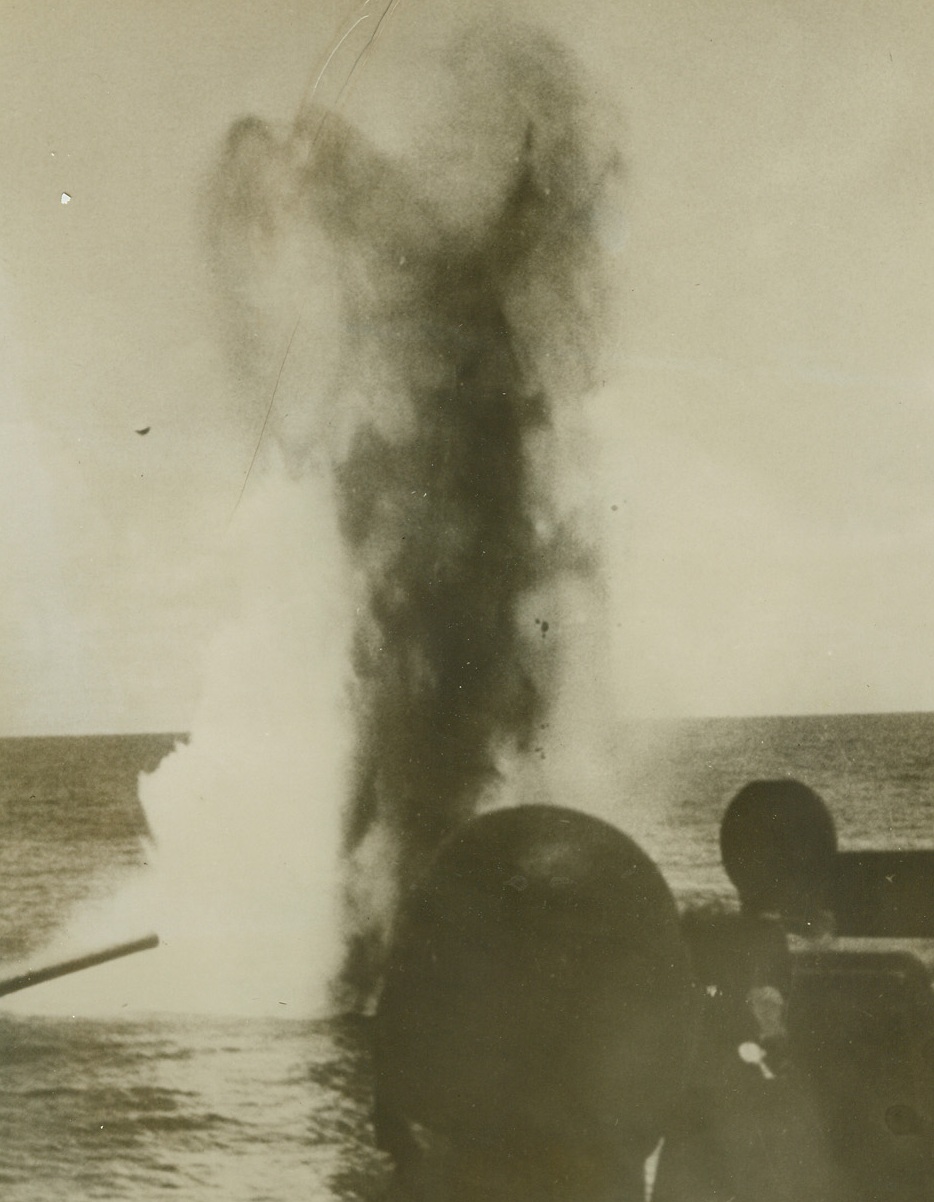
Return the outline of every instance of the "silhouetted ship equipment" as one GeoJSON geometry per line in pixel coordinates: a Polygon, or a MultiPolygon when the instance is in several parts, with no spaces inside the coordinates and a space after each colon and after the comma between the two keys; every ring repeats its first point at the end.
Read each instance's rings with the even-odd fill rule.
{"type": "Polygon", "coordinates": [[[575,811],[530,806],[473,818],[444,842],[430,871],[405,899],[376,1021],[376,1129],[378,1143],[394,1157],[399,1197],[412,1202],[638,1202],[647,1196],[641,1164],[654,1146],[652,1202],[934,1202],[934,852],[839,852],[834,821],[821,797],[797,781],[749,783],[731,802],[721,824],[721,856],[739,903],[692,907],[678,917],[670,891],[652,862],[619,831],[575,811]]]}
{"type": "Polygon", "coordinates": [[[695,1084],[695,1102],[711,1111],[701,1119],[696,1112],[662,1158],[657,1202],[688,1198],[689,1162],[717,1156],[716,1144],[732,1143],[739,1166],[721,1173],[715,1184],[733,1186],[737,1200],[755,1196],[762,1202],[794,1196],[820,1202],[932,1202],[934,1189],[934,851],[838,851],[834,820],[822,799],[802,783],[785,780],[752,782],[738,793],[725,812],[720,833],[722,862],[739,895],[739,913],[688,912],[682,923],[705,999],[704,1051],[697,1060],[700,1074],[709,1073],[708,1083],[695,1084]],[[768,1158],[781,1167],[782,1183],[763,1167],[768,1158]],[[733,1068],[715,1065],[718,1049],[733,1068]],[[668,1190],[663,1179],[675,1177],[683,1177],[668,1190]]]}
{"type": "Polygon", "coordinates": [[[159,943],[158,935],[151,934],[137,940],[121,943],[99,951],[26,972],[0,981],[0,997],[67,975],[88,969],[119,958],[157,947],[159,943]]]}

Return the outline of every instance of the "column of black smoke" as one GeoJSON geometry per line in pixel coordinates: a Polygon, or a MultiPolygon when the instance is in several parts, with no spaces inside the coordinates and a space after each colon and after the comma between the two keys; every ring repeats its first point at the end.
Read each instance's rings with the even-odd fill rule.
{"type": "MultiPolygon", "coordinates": [[[[225,289],[241,300],[238,347],[256,347],[259,327],[271,320],[250,283],[285,246],[301,257],[302,229],[327,238],[340,282],[343,366],[333,384],[357,415],[330,450],[341,534],[361,585],[353,660],[357,734],[353,794],[346,800],[345,849],[351,866],[374,834],[391,847],[392,894],[415,876],[442,838],[495,791],[503,754],[528,752],[549,708],[549,673],[535,663],[548,618],[520,629],[524,601],[563,573],[586,572],[587,554],[551,506],[531,449],[545,445],[556,406],[573,404],[590,382],[590,352],[599,312],[597,208],[613,156],[596,153],[583,89],[568,58],[548,40],[527,30],[462,42],[457,53],[465,104],[451,125],[448,155],[456,159],[458,138],[476,160],[477,139],[486,138],[489,184],[469,212],[425,164],[389,159],[335,112],[307,110],[284,139],[253,119],[232,129],[215,189],[213,213],[225,289]]],[[[348,888],[347,954],[337,994],[340,1005],[362,1005],[378,981],[386,924],[353,905],[354,882],[348,888]]],[[[285,439],[315,457],[307,432],[285,439]]]]}

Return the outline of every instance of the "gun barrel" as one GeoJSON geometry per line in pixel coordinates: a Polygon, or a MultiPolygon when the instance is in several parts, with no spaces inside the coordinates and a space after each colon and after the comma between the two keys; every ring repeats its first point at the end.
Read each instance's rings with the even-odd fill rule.
{"type": "Polygon", "coordinates": [[[38,984],[89,968],[132,954],[157,947],[160,941],[156,934],[151,934],[139,939],[123,943],[89,954],[42,968],[35,969],[0,981],[0,997],[13,993],[38,984]]]}

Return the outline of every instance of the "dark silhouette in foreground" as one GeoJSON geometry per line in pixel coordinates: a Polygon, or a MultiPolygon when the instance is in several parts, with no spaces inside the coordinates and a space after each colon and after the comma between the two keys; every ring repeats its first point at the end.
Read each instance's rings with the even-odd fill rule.
{"type": "Polygon", "coordinates": [[[631,840],[610,825],[572,810],[526,805],[472,819],[443,845],[432,869],[406,900],[377,1015],[376,1122],[378,1142],[396,1161],[398,1196],[412,1202],[622,1202],[644,1198],[643,1165],[664,1132],[685,1081],[696,997],[676,908],[659,870],[631,840]]]}
{"type": "Polygon", "coordinates": [[[612,826],[570,810],[529,805],[472,819],[443,844],[433,866],[403,905],[377,1018],[376,1123],[378,1142],[395,1161],[399,1202],[629,1202],[646,1198],[643,1163],[663,1137],[652,1202],[934,1202],[934,901],[934,855],[924,852],[839,852],[833,819],[819,795],[795,781],[759,781],[743,788],[727,809],[720,837],[724,866],[737,890],[739,907],[695,909],[679,918],[661,873],[633,842],[612,826]]]}
{"type": "Polygon", "coordinates": [[[706,1003],[693,1079],[679,1122],[670,1129],[661,1158],[655,1202],[932,1202],[934,1191],[934,997],[925,958],[934,950],[934,856],[929,852],[839,852],[833,818],[821,797],[798,781],[755,781],[740,790],[727,809],[721,829],[722,862],[740,897],[740,913],[688,913],[683,924],[706,1003]]]}

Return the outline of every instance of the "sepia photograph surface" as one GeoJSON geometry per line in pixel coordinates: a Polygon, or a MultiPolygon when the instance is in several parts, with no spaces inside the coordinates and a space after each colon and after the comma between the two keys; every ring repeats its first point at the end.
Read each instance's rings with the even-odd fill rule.
{"type": "Polygon", "coordinates": [[[5,1201],[255,1202],[934,1202],[934,12],[917,0],[193,0],[0,0],[0,1190],[5,1201]]]}

